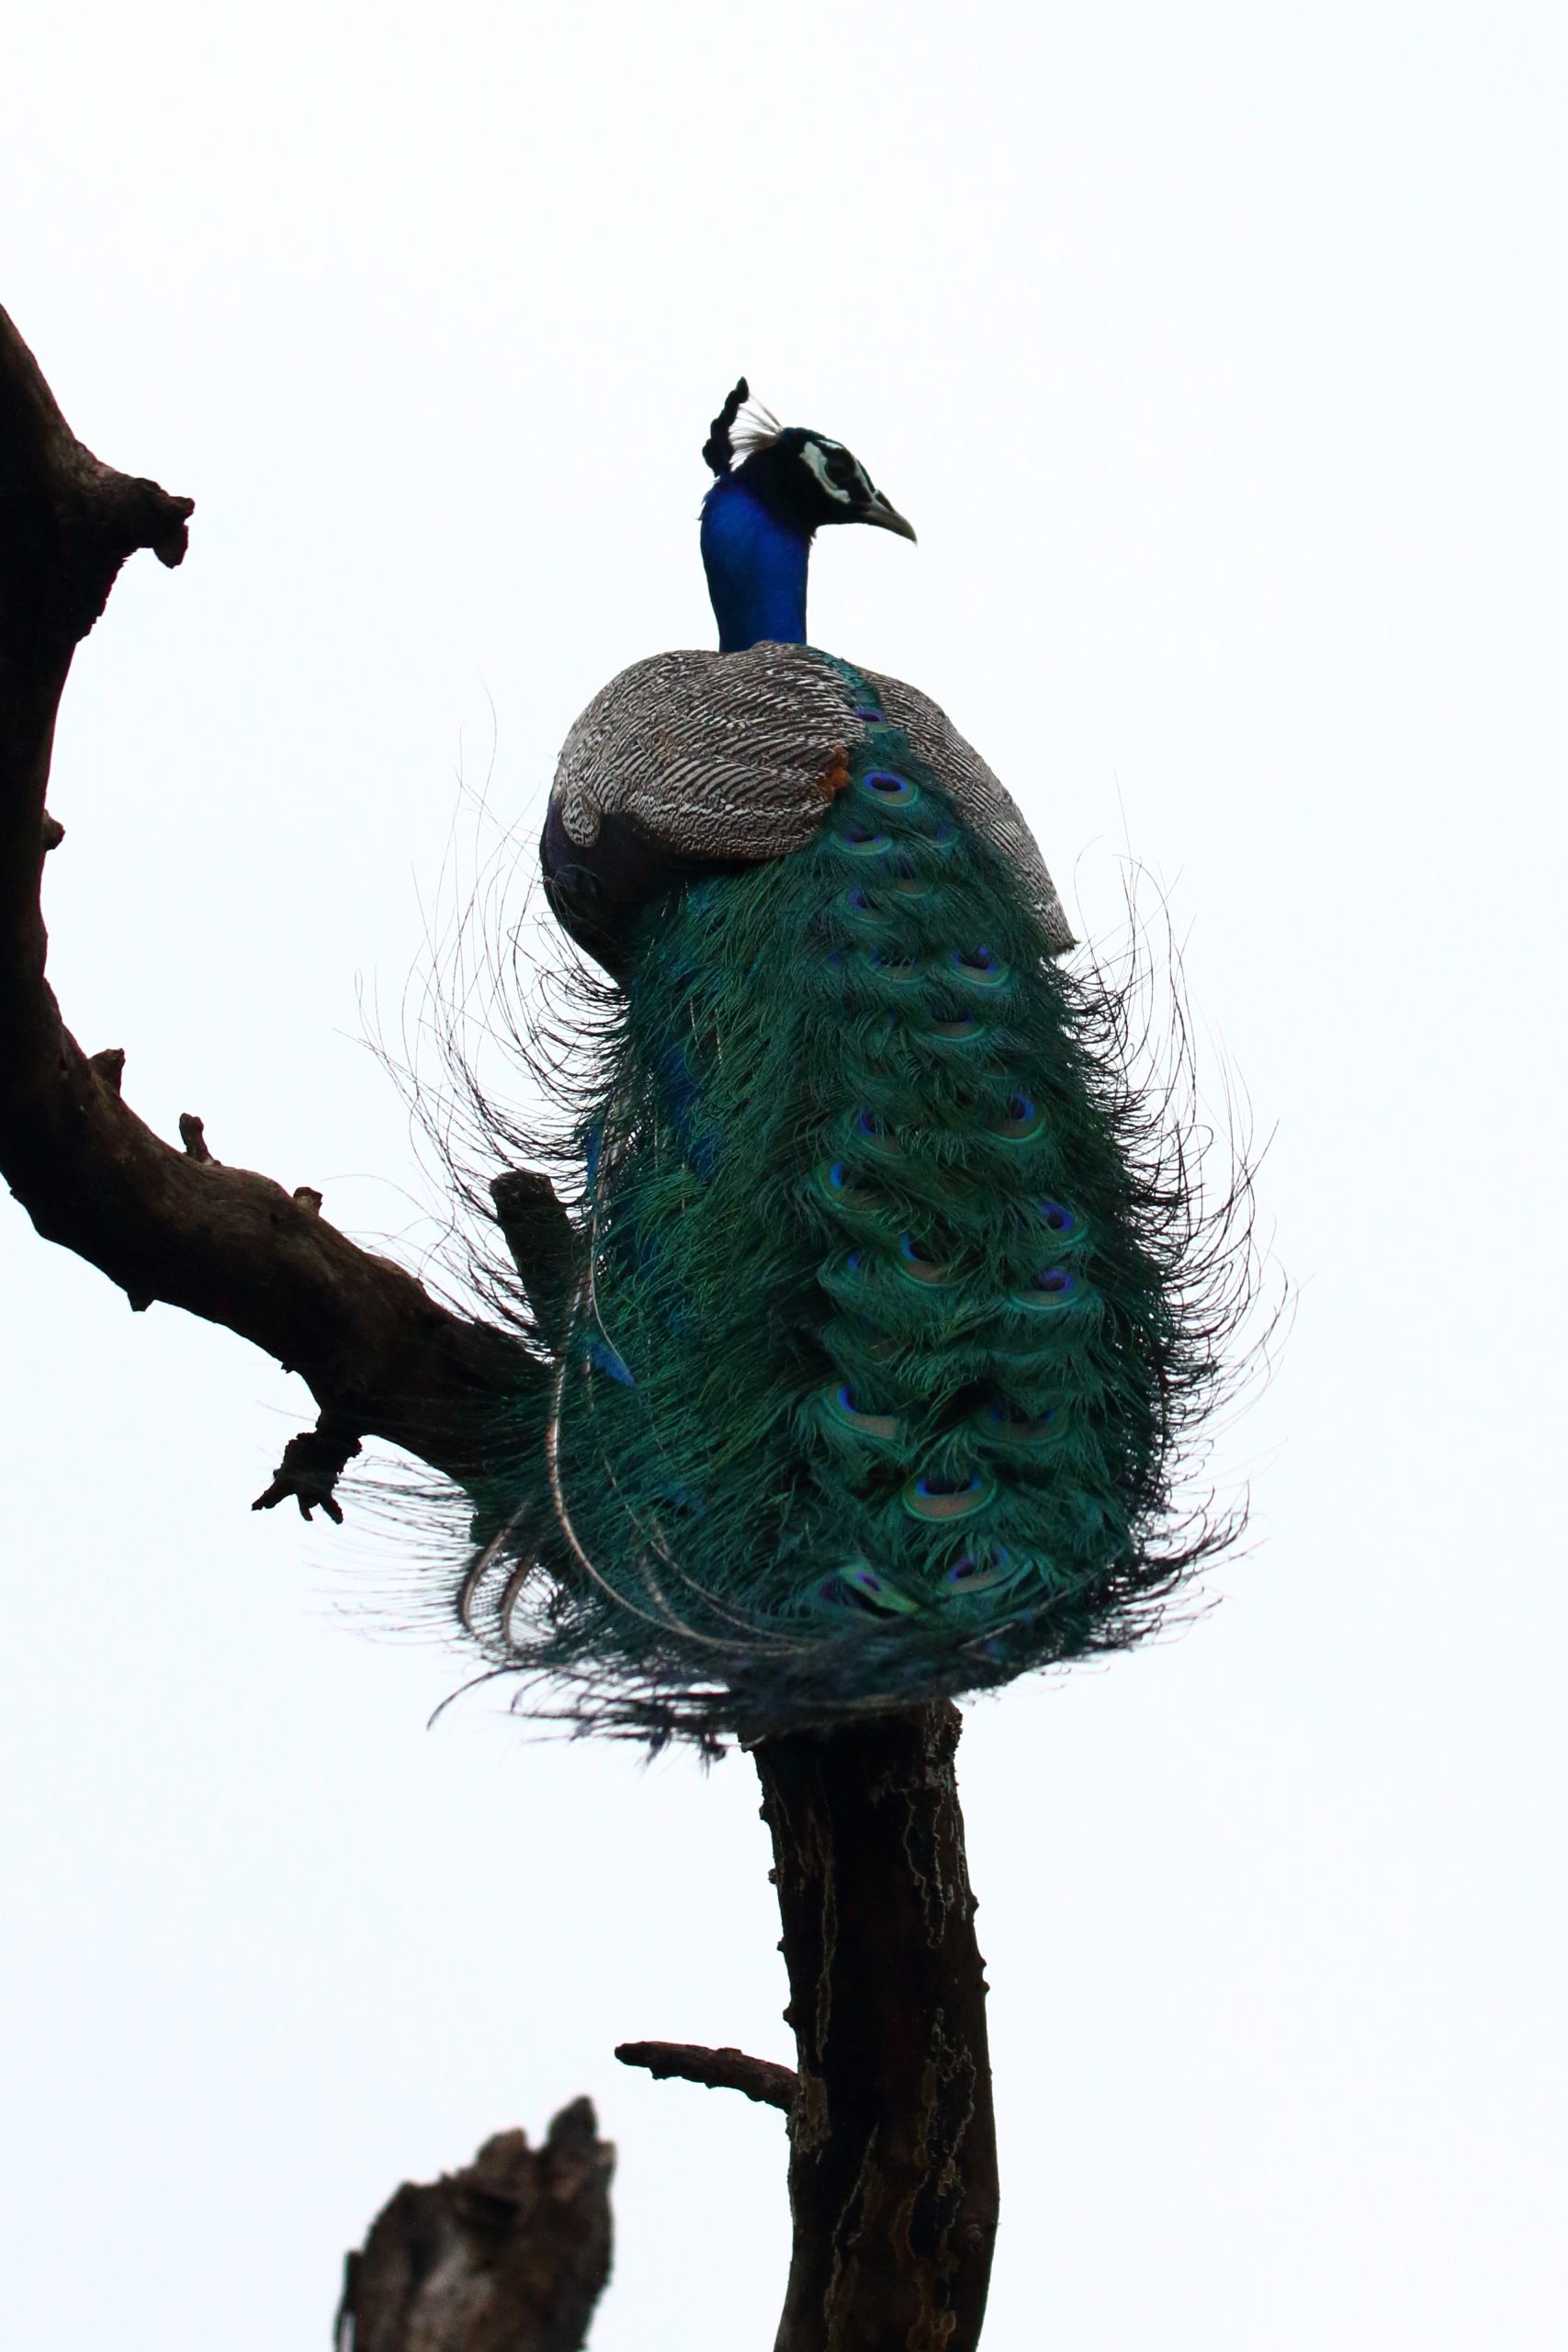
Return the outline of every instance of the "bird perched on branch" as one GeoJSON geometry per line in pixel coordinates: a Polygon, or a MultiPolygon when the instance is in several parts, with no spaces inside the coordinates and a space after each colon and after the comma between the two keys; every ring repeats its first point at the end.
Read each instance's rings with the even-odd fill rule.
{"type": "Polygon", "coordinates": [[[540,852],[553,912],[610,980],[595,989],[596,1042],[554,1034],[551,1083],[573,1094],[577,1201],[532,1320],[551,1373],[512,1415],[471,1494],[483,1546],[464,1575],[463,1614],[498,1659],[566,1680],[581,1718],[650,1733],[775,1730],[956,1693],[1135,1637],[1179,1572],[1227,1531],[1170,1523],[1174,1461],[1215,1374],[1224,1291],[1163,1113],[1128,1084],[1120,999],[1062,961],[1074,942],[1035,842],[998,780],[925,695],[807,643],[807,565],[818,531],[852,523],[916,536],[841,443],[748,411],[744,379],[713,422],[700,537],[720,650],[658,654],[616,676],[581,715],[562,751],[540,852]]]}

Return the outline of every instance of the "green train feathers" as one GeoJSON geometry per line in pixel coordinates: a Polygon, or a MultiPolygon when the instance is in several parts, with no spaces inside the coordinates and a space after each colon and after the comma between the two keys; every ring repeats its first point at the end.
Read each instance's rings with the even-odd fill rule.
{"type": "Polygon", "coordinates": [[[639,916],[573,1147],[587,1175],[575,1222],[576,1259],[548,1378],[522,1396],[471,1498],[485,1542],[464,1587],[497,1658],[550,1680],[581,1719],[648,1733],[759,1733],[999,1684],[1032,1668],[1124,1644],[1151,1623],[1175,1578],[1231,1529],[1168,1524],[1179,1442],[1218,1376],[1218,1339],[1237,1301],[1149,1112],[1122,1078],[1116,1001],[1064,970],[1006,858],[880,710],[866,722],[817,833],[782,857],[692,882],[639,916]]]}

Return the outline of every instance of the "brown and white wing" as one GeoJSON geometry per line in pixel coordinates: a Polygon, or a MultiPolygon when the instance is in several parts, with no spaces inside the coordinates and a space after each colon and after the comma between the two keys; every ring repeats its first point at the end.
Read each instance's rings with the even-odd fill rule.
{"type": "MultiPolygon", "coordinates": [[[[595,696],[571,729],[560,756],[540,848],[547,897],[567,931],[613,974],[624,966],[624,932],[638,909],[699,875],[734,870],[786,854],[809,837],[845,775],[845,753],[868,723],[843,673],[808,648],[765,643],[736,655],[682,650],[649,658],[625,670],[595,696]]],[[[906,729],[916,754],[938,774],[974,825],[1005,851],[1041,916],[1053,953],[1072,945],[1072,936],[1033,839],[1005,788],[930,699],[897,681],[865,675],[889,720],[906,729]]]]}

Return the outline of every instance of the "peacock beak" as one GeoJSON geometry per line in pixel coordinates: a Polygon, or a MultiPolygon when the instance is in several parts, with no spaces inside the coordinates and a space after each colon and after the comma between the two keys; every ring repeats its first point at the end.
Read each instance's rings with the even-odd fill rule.
{"type": "Polygon", "coordinates": [[[880,492],[874,492],[870,502],[859,507],[854,515],[854,520],[888,530],[915,543],[918,537],[913,527],[880,492]]]}

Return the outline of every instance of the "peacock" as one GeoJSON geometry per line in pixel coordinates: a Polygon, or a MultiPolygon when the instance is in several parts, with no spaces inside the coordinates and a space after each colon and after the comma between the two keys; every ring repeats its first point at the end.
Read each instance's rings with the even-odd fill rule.
{"type": "Polygon", "coordinates": [[[1030,829],[995,775],[925,695],[807,642],[807,572],[817,531],[857,522],[913,540],[914,531],[843,444],[753,408],[742,378],[711,425],[699,537],[719,645],[640,660],[595,695],[565,740],[539,846],[545,899],[575,945],[578,1000],[594,1017],[556,1028],[538,1061],[564,1105],[574,1200],[553,1279],[517,1305],[544,1372],[498,1415],[468,1491],[460,1612],[495,1662],[563,1691],[577,1720],[652,1736],[760,1736],[1000,1685],[1028,1669],[1127,1644],[1154,1623],[1176,1579],[1232,1531],[1174,1514],[1180,1452],[1218,1377],[1214,1258],[1163,1111],[1128,1079],[1123,1001],[1096,968],[1075,969],[1073,935],[1030,829]]]}

